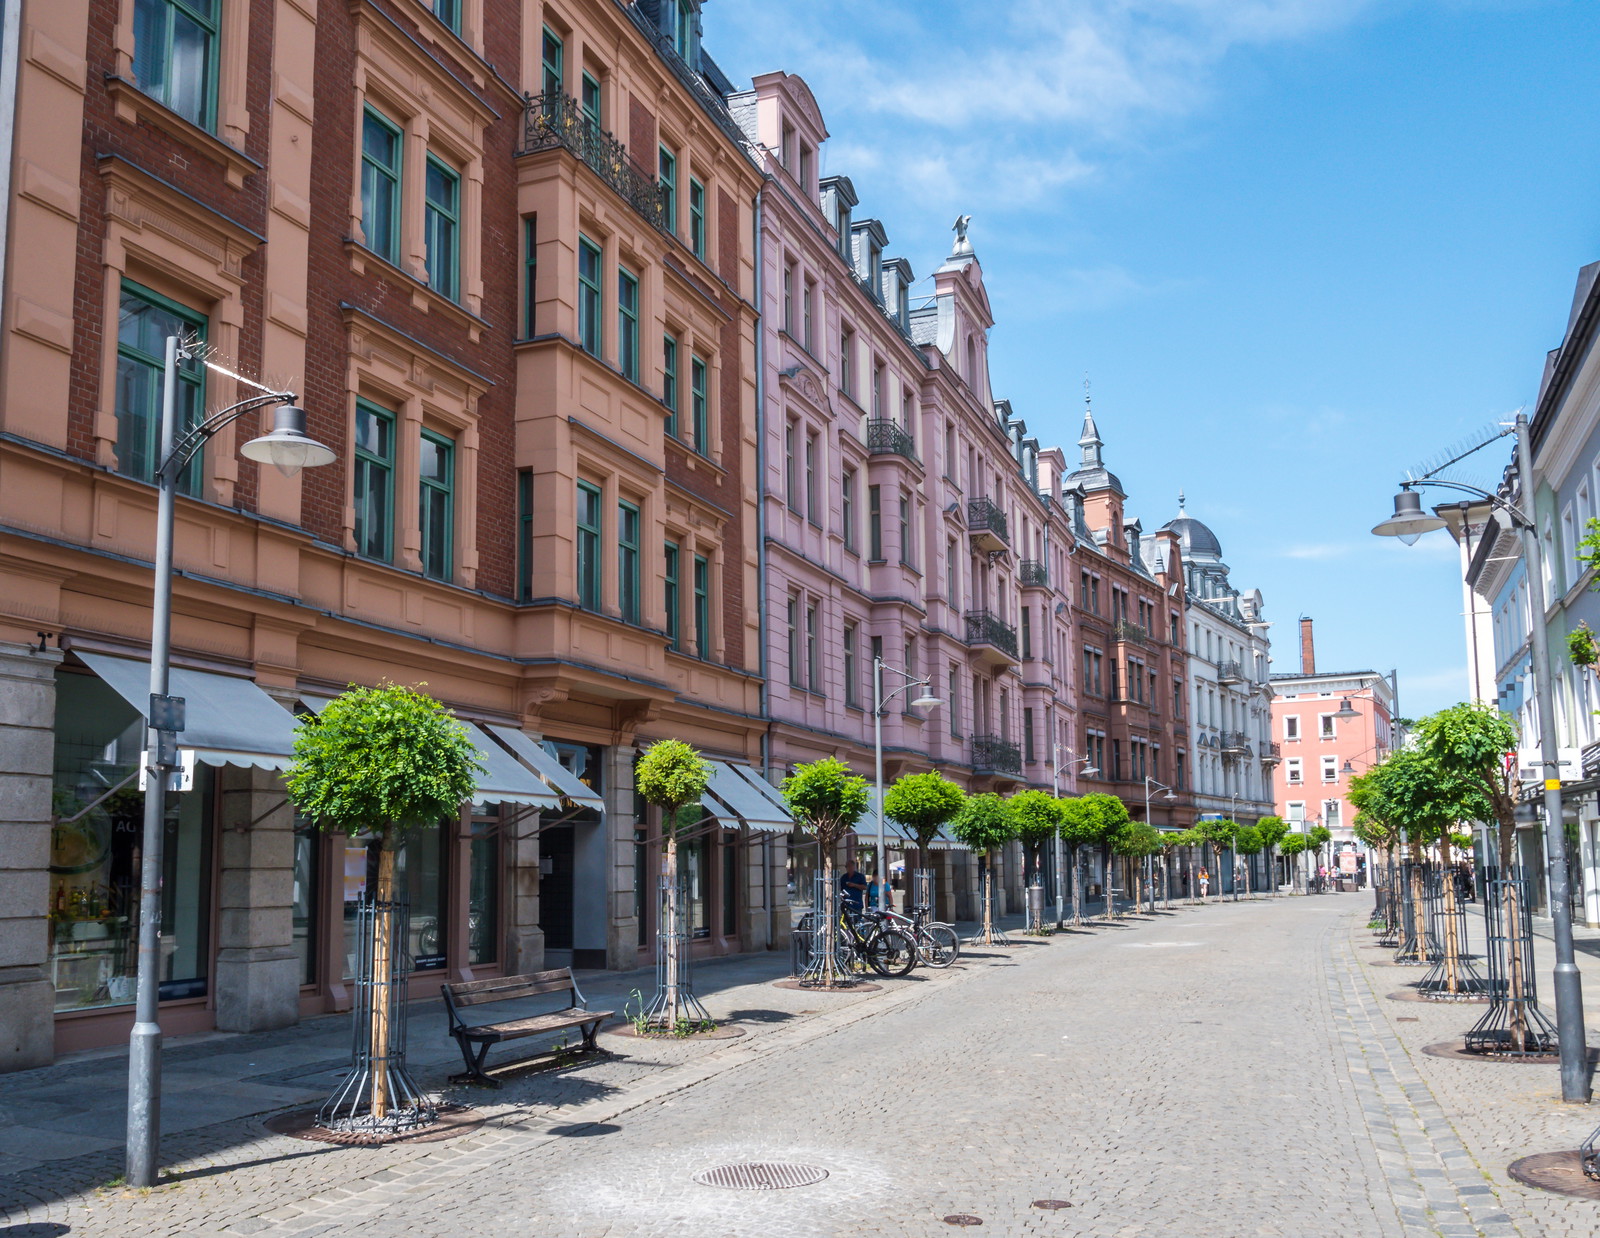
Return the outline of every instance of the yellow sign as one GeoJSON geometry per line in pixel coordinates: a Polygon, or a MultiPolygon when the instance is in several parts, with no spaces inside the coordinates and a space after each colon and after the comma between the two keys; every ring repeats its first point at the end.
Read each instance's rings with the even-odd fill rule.
{"type": "Polygon", "coordinates": [[[1562,782],[1558,779],[1546,779],[1544,782],[1544,788],[1547,790],[1560,790],[1562,782]]]}

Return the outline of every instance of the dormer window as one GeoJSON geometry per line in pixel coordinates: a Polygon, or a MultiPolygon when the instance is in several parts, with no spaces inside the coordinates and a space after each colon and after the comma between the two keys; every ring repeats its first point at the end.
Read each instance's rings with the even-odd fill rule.
{"type": "Polygon", "coordinates": [[[781,127],[781,133],[779,155],[781,165],[793,175],[797,166],[796,147],[797,140],[795,128],[789,122],[784,121],[781,127]]]}
{"type": "Polygon", "coordinates": [[[851,232],[851,211],[849,206],[841,199],[839,203],[837,224],[839,237],[840,251],[848,260],[850,256],[851,232]]]}
{"type": "Polygon", "coordinates": [[[815,152],[813,146],[801,141],[799,148],[797,179],[803,191],[809,194],[813,191],[813,183],[815,159],[815,152]]]}
{"type": "Polygon", "coordinates": [[[682,60],[692,69],[699,69],[699,23],[698,0],[662,0],[660,24],[663,32],[671,41],[674,49],[682,60]]]}

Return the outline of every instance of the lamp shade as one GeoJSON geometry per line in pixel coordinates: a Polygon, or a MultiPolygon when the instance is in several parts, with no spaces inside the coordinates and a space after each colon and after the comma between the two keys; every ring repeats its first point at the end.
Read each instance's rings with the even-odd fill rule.
{"type": "Polygon", "coordinates": [[[1409,488],[1404,488],[1394,497],[1394,512],[1390,517],[1372,528],[1372,533],[1379,536],[1395,536],[1408,545],[1413,544],[1424,533],[1446,527],[1446,522],[1437,516],[1423,511],[1419,495],[1409,488]]]}
{"type": "Polygon", "coordinates": [[[274,429],[269,433],[247,442],[240,450],[246,458],[262,463],[273,464],[285,477],[292,477],[303,468],[321,466],[334,462],[338,456],[332,449],[307,435],[305,429],[307,416],[304,409],[292,404],[276,408],[274,429]]]}
{"type": "Polygon", "coordinates": [[[930,693],[920,696],[912,701],[912,705],[917,708],[933,708],[943,703],[941,698],[930,693]]]}
{"type": "Polygon", "coordinates": [[[1334,713],[1333,717],[1343,720],[1351,720],[1361,716],[1351,705],[1349,698],[1342,698],[1340,709],[1334,713]]]}

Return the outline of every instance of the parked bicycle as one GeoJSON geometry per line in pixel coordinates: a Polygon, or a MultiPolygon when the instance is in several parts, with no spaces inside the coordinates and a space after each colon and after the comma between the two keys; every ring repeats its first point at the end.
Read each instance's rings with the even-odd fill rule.
{"type": "Polygon", "coordinates": [[[840,943],[861,962],[882,976],[900,977],[908,974],[918,962],[919,952],[914,939],[900,928],[887,922],[885,914],[875,910],[856,913],[842,909],[836,943],[836,952],[840,943]]]}
{"type": "Polygon", "coordinates": [[[955,963],[960,951],[959,937],[952,925],[932,920],[929,908],[913,908],[909,916],[889,909],[882,912],[885,922],[911,938],[921,961],[932,967],[943,968],[955,963]]]}

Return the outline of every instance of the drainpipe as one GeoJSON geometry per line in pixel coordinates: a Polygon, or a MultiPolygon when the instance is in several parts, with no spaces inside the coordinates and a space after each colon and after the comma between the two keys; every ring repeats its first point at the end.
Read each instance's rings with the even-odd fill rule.
{"type": "MultiPolygon", "coordinates": [[[[771,723],[768,683],[769,662],[767,601],[768,569],[766,493],[766,465],[767,459],[764,324],[764,293],[763,202],[765,189],[771,178],[767,173],[758,189],[753,203],[754,291],[756,321],[754,345],[755,386],[756,470],[758,582],[758,663],[760,714],[764,721],[761,743],[762,776],[770,781],[771,765],[771,723]]],[[[764,834],[762,866],[768,924],[766,945],[769,950],[774,949],[776,937],[775,885],[771,834],[764,834]]]]}

